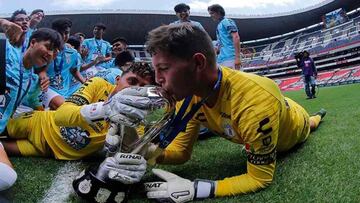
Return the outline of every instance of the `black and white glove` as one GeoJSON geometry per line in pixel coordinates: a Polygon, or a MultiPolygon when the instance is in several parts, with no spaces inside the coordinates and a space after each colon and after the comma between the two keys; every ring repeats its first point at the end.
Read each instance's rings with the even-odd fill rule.
{"type": "Polygon", "coordinates": [[[152,98],[150,90],[154,88],[153,86],[148,86],[146,87],[129,87],[122,90],[118,92],[114,95],[106,102],[99,102],[86,105],[82,106],[80,112],[81,114],[89,124],[104,119],[106,119],[116,124],[120,124],[131,127],[136,127],[140,122],[144,120],[149,110],[151,110],[159,99],[161,100],[163,98],[152,98]]]}
{"type": "Polygon", "coordinates": [[[125,184],[133,184],[139,182],[145,173],[147,166],[146,161],[141,155],[128,153],[122,153],[118,152],[112,157],[107,157],[100,165],[97,172],[96,176],[101,180],[111,179],[125,184]]]}
{"type": "Polygon", "coordinates": [[[165,109],[170,107],[168,100],[161,96],[161,93],[159,92],[157,87],[151,86],[146,86],[144,87],[132,87],[126,88],[117,93],[110,98],[104,105],[105,112],[105,117],[112,122],[130,127],[135,127],[142,123],[148,124],[154,121],[158,121],[158,117],[152,113],[159,113],[158,109],[165,109]]]}
{"type": "Polygon", "coordinates": [[[108,131],[106,135],[104,146],[104,150],[106,154],[106,158],[107,157],[115,155],[115,153],[119,151],[120,145],[122,142],[122,138],[123,138],[120,134],[122,133],[118,130],[121,130],[121,126],[111,122],[109,126],[108,131]]]}
{"type": "Polygon", "coordinates": [[[126,202],[128,198],[131,185],[140,181],[146,170],[146,161],[141,155],[125,153],[117,153],[112,157],[108,157],[101,163],[99,167],[93,168],[89,168],[81,173],[73,182],[73,188],[77,195],[90,202],[126,202]]]}
{"type": "Polygon", "coordinates": [[[203,180],[196,180],[193,182],[187,179],[182,178],[172,173],[165,171],[161,169],[152,169],[152,172],[157,176],[166,181],[167,182],[151,182],[145,183],[145,189],[147,193],[147,197],[150,199],[154,199],[160,202],[170,202],[181,203],[199,199],[211,198],[214,197],[215,189],[216,185],[215,181],[203,180]]]}

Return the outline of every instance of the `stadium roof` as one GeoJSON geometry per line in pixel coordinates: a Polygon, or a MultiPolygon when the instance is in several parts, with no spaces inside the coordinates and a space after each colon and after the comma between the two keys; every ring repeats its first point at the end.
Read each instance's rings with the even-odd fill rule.
{"type": "MultiPolygon", "coordinates": [[[[106,24],[108,28],[104,37],[109,41],[115,37],[122,36],[126,38],[130,44],[144,44],[147,32],[156,27],[163,24],[168,24],[178,19],[172,11],[155,11],[133,10],[90,10],[88,11],[61,11],[48,13],[44,21],[40,26],[45,26],[49,27],[52,20],[59,17],[69,17],[73,22],[72,33],[79,32],[85,33],[88,37],[92,37],[92,31],[93,25],[97,22],[102,22],[106,24]]],[[[271,15],[256,15],[252,16],[234,15],[228,15],[227,17],[234,19],[238,25],[241,41],[246,41],[279,35],[300,29],[321,22],[321,15],[343,7],[346,11],[350,11],[360,7],[360,1],[356,0],[327,0],[317,5],[304,9],[286,13],[271,15]]],[[[216,22],[212,21],[207,13],[196,13],[192,12],[191,19],[200,22],[213,38],[215,39],[216,22]]]]}

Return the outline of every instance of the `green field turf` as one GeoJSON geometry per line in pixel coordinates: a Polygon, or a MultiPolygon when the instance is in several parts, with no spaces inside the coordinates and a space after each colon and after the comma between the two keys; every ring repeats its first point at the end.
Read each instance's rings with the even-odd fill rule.
{"type": "MultiPolygon", "coordinates": [[[[287,155],[278,158],[274,181],[268,188],[255,193],[234,197],[209,200],[204,202],[312,202],[360,202],[360,90],[360,84],[321,88],[317,99],[306,100],[304,90],[284,93],[289,97],[293,99],[303,106],[310,112],[316,112],[322,107],[326,109],[328,113],[318,130],[311,135],[307,142],[287,155]]],[[[184,165],[174,166],[158,166],[190,179],[200,178],[207,179],[220,179],[245,172],[246,164],[246,158],[239,145],[230,142],[224,139],[214,137],[206,140],[202,140],[197,143],[191,160],[184,165]]],[[[69,162],[60,161],[38,158],[11,158],[18,173],[18,179],[13,188],[0,194],[0,202],[4,202],[7,198],[10,202],[43,202],[47,192],[60,168],[69,162]]],[[[150,202],[138,196],[130,202],[150,202]]],[[[65,202],[78,202],[76,197],[71,195],[65,202]]],[[[156,179],[152,175],[147,175],[145,179],[156,179]]],[[[84,168],[83,164],[70,163],[84,168]]],[[[71,185],[63,185],[63,187],[71,189],[71,185]]],[[[63,176],[71,176],[71,174],[64,172],[63,176]]],[[[64,201],[55,199],[54,202],[64,201]]]]}

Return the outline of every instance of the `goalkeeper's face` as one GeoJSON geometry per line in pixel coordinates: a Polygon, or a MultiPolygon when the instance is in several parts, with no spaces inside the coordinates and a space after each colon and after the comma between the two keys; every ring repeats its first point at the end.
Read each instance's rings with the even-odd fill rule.
{"type": "Polygon", "coordinates": [[[151,76],[147,76],[143,77],[139,75],[132,72],[128,72],[121,76],[117,76],[116,81],[116,86],[112,94],[113,95],[125,88],[132,86],[143,86],[151,84],[152,79],[151,76]]]}
{"type": "Polygon", "coordinates": [[[155,78],[157,83],[161,85],[162,88],[176,100],[179,101],[183,99],[188,96],[195,94],[195,89],[196,90],[199,79],[198,77],[199,73],[198,64],[196,63],[196,59],[185,60],[177,57],[172,56],[161,51],[159,51],[152,56],[152,61],[155,72],[155,78]]]}

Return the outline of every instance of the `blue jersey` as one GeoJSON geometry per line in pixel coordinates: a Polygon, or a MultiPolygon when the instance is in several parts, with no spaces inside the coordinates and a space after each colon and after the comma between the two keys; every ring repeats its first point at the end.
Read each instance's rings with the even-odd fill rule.
{"type": "MultiPolygon", "coordinates": [[[[38,107],[42,106],[41,99],[42,92],[39,83],[39,76],[36,74],[32,74],[31,81],[31,85],[29,89],[27,94],[24,97],[21,103],[23,105],[31,108],[34,109],[37,107],[38,107]]],[[[26,47],[29,45],[29,40],[32,34],[35,30],[36,29],[33,29],[29,28],[25,35],[25,42],[24,40],[23,46],[27,46],[26,47]]],[[[20,51],[22,49],[20,48],[16,48],[20,51]]],[[[26,80],[28,79],[26,78],[25,78],[26,80]]]]}
{"type": "Polygon", "coordinates": [[[112,54],[111,53],[111,47],[110,43],[102,39],[100,40],[93,38],[89,38],[91,39],[85,39],[83,42],[82,46],[83,46],[89,50],[88,55],[85,59],[85,63],[89,63],[94,60],[95,60],[97,56],[102,55],[104,56],[112,54]]]}
{"type": "Polygon", "coordinates": [[[220,63],[229,60],[234,60],[235,58],[235,48],[233,44],[233,39],[231,33],[235,32],[239,32],[235,23],[232,19],[224,18],[219,22],[219,23],[217,27],[216,33],[218,44],[218,46],[220,50],[220,52],[217,58],[217,62],[220,63]]]}
{"type": "Polygon", "coordinates": [[[186,23],[190,23],[190,24],[199,28],[205,31],[205,30],[201,24],[199,22],[190,20],[188,21],[182,21],[178,20],[176,21],[175,21],[171,23],[170,24],[170,25],[177,24],[186,23]]]}
{"type": "Polygon", "coordinates": [[[31,84],[30,88],[28,92],[23,99],[21,104],[30,108],[35,109],[42,106],[42,98],[41,100],[42,93],[41,88],[39,84],[39,76],[36,74],[32,74],[31,80],[31,84]]]}
{"type": "Polygon", "coordinates": [[[69,89],[71,78],[73,77],[71,73],[72,70],[77,70],[79,65],[78,62],[78,55],[76,50],[65,45],[63,50],[59,52],[56,58],[53,62],[50,63],[47,72],[48,76],[50,79],[50,84],[49,88],[50,88],[59,94],[65,97],[66,96],[69,89]]]}
{"type": "Polygon", "coordinates": [[[100,71],[96,73],[95,77],[100,77],[107,81],[108,82],[114,85],[116,85],[116,78],[117,76],[121,76],[122,72],[118,67],[114,67],[114,68],[105,69],[100,71]]]}
{"type": "Polygon", "coordinates": [[[3,132],[6,127],[8,121],[17,107],[19,106],[24,97],[27,93],[30,88],[31,84],[32,73],[32,69],[25,69],[23,65],[22,58],[23,54],[25,51],[26,47],[21,48],[19,53],[19,48],[16,48],[11,45],[7,39],[6,46],[6,90],[5,95],[0,95],[0,132],[3,132]]]}
{"type": "MultiPolygon", "coordinates": [[[[69,86],[69,90],[65,96],[65,98],[66,98],[70,96],[75,92],[81,87],[82,83],[75,78],[75,77],[71,75],[70,85],[69,86]]],[[[82,57],[81,57],[80,53],[77,52],[77,56],[78,62],[77,70],[80,71],[81,66],[83,63],[82,57]]]]}
{"type": "Polygon", "coordinates": [[[113,68],[115,67],[115,58],[112,58],[112,59],[106,62],[100,64],[98,65],[106,69],[113,68]]]}

